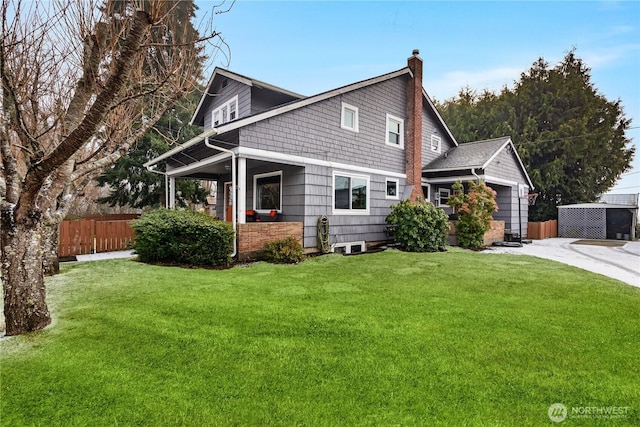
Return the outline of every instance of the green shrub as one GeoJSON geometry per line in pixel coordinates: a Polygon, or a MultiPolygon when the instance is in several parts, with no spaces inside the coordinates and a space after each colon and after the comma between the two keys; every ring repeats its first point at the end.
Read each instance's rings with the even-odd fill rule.
{"type": "Polygon", "coordinates": [[[490,222],[492,219],[492,214],[498,210],[495,200],[496,192],[482,181],[475,183],[470,181],[468,191],[465,195],[463,186],[459,180],[453,186],[453,194],[449,197],[448,202],[449,206],[453,207],[458,216],[459,220],[456,226],[456,237],[459,246],[469,248],[479,248],[484,246],[484,235],[490,228],[490,222]]]}
{"type": "Polygon", "coordinates": [[[299,241],[292,236],[283,239],[265,243],[264,247],[265,255],[265,259],[270,262],[277,263],[297,263],[305,259],[305,255],[304,250],[299,241]]]}
{"type": "Polygon", "coordinates": [[[391,205],[391,212],[386,218],[386,222],[395,227],[395,240],[404,250],[412,252],[432,252],[440,250],[446,245],[446,238],[449,227],[448,218],[444,211],[423,200],[418,200],[415,204],[406,200],[397,205],[391,205]]]}
{"type": "Polygon", "coordinates": [[[157,262],[209,266],[217,266],[229,264],[231,260],[230,255],[233,250],[234,232],[230,224],[201,213],[187,210],[175,210],[159,209],[143,215],[140,219],[132,221],[132,227],[136,233],[135,242],[133,246],[140,260],[144,262],[157,262]]]}

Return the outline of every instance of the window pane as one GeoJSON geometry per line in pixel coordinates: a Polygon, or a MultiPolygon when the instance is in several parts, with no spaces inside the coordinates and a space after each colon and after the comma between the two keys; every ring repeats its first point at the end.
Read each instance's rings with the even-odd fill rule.
{"type": "Polygon", "coordinates": [[[352,209],[366,209],[367,182],[365,179],[357,178],[352,178],[352,209]]]}
{"type": "Polygon", "coordinates": [[[391,130],[388,135],[388,141],[389,143],[399,145],[399,134],[393,133],[391,130]]]}
{"type": "Polygon", "coordinates": [[[398,134],[400,133],[400,123],[394,120],[390,120],[389,128],[391,132],[398,134]]]}
{"type": "Polygon", "coordinates": [[[280,210],[281,176],[279,175],[256,179],[256,209],[265,210],[280,210]]]}
{"type": "Polygon", "coordinates": [[[335,180],[334,184],[335,192],[334,199],[335,209],[349,209],[350,205],[349,188],[350,190],[350,178],[341,176],[335,176],[335,180]]]}
{"type": "Polygon", "coordinates": [[[228,121],[227,118],[227,106],[223,107],[221,111],[222,115],[221,123],[226,123],[228,121]]]}
{"type": "Polygon", "coordinates": [[[387,189],[386,188],[387,194],[387,196],[390,196],[395,197],[397,194],[397,182],[393,181],[387,181],[386,185],[387,189]]]}
{"type": "Polygon", "coordinates": [[[219,125],[220,116],[220,112],[219,111],[215,111],[217,112],[214,112],[214,126],[215,126],[219,125]]]}
{"type": "Polygon", "coordinates": [[[345,108],[344,111],[344,122],[343,124],[344,126],[352,129],[355,128],[355,112],[352,110],[345,108]]]}
{"type": "Polygon", "coordinates": [[[230,120],[234,120],[236,117],[236,110],[237,106],[236,102],[234,102],[229,105],[230,111],[229,115],[230,120]]]}

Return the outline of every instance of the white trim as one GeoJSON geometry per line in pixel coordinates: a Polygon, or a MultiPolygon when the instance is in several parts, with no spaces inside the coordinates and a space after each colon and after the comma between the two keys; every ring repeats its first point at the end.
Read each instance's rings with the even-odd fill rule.
{"type": "MultiPolygon", "coordinates": [[[[474,181],[478,178],[470,174],[463,176],[453,176],[449,177],[429,178],[425,181],[430,184],[449,183],[459,180],[463,182],[474,181]]],[[[479,175],[480,179],[481,179],[487,183],[491,183],[508,186],[514,186],[518,185],[518,181],[512,181],[488,175],[479,175]]]]}
{"type": "Polygon", "coordinates": [[[211,111],[211,128],[218,128],[226,123],[239,119],[238,118],[239,107],[238,102],[238,95],[235,96],[226,101],[224,104],[222,104],[215,109],[211,111]],[[220,113],[226,109],[228,117],[227,115],[226,121],[222,121],[222,118],[220,118],[220,122],[216,127],[215,121],[215,117],[216,113],[220,113]],[[235,111],[236,117],[232,119],[230,118],[231,112],[231,106],[235,104],[235,111]]]}
{"type": "Polygon", "coordinates": [[[352,131],[358,133],[359,131],[359,111],[358,107],[342,102],[341,105],[341,128],[347,130],[352,131]],[[354,114],[354,126],[352,127],[347,126],[344,121],[345,117],[345,110],[351,110],[354,114]]]}
{"type": "Polygon", "coordinates": [[[395,178],[387,178],[389,177],[385,178],[385,197],[386,199],[395,200],[399,200],[400,198],[399,190],[400,188],[399,179],[395,178]],[[389,182],[394,182],[396,185],[396,193],[394,196],[390,196],[387,192],[388,188],[387,187],[389,182]]]}
{"type": "MultiPolygon", "coordinates": [[[[371,183],[369,175],[360,175],[349,172],[337,171],[332,171],[331,191],[331,207],[333,215],[357,215],[361,216],[370,214],[370,205],[371,183]],[[335,209],[335,180],[336,176],[346,177],[352,179],[362,179],[366,181],[367,190],[366,191],[366,209],[352,209],[351,207],[348,209],[335,209]]],[[[350,186],[349,200],[350,207],[352,203],[351,198],[351,188],[350,186]]]]}
{"type": "Polygon", "coordinates": [[[446,208],[451,207],[447,204],[442,204],[441,201],[442,196],[441,195],[441,191],[445,191],[447,194],[448,198],[451,194],[451,188],[440,187],[436,189],[438,190],[437,191],[436,206],[439,207],[446,208]]]}
{"type": "Polygon", "coordinates": [[[213,128],[206,131],[201,134],[196,136],[188,141],[172,149],[149,161],[142,165],[147,168],[180,152],[204,140],[209,136],[213,136],[217,134],[217,129],[213,128]]]}
{"type": "Polygon", "coordinates": [[[363,253],[367,251],[366,245],[366,241],[353,241],[355,242],[351,242],[337,243],[332,245],[331,248],[331,252],[335,253],[335,249],[338,248],[342,248],[342,247],[346,248],[345,254],[351,254],[352,252],[352,246],[360,245],[362,249],[361,252],[356,252],[359,253],[363,253]]]}
{"type": "Polygon", "coordinates": [[[441,153],[442,147],[442,138],[439,136],[432,134],[430,140],[430,149],[432,152],[441,153]],[[437,145],[435,149],[433,144],[435,139],[436,141],[437,139],[437,145]]]}
{"type": "Polygon", "coordinates": [[[519,184],[517,181],[508,180],[500,178],[487,175],[481,175],[480,177],[487,183],[492,183],[510,186],[515,186],[519,184]]]}
{"type": "Polygon", "coordinates": [[[253,175],[253,208],[256,212],[261,213],[268,213],[272,210],[268,209],[258,209],[256,205],[257,203],[257,180],[261,178],[265,178],[275,176],[280,176],[280,193],[279,208],[277,209],[278,213],[282,213],[283,183],[283,174],[282,170],[258,174],[253,175]]]}
{"type": "Polygon", "coordinates": [[[218,163],[231,157],[230,153],[222,153],[217,155],[216,155],[194,163],[170,170],[165,173],[170,176],[179,176],[183,173],[187,172],[191,173],[204,168],[209,165],[218,163]]]}
{"type": "Polygon", "coordinates": [[[404,119],[392,115],[387,113],[386,118],[385,144],[397,148],[404,149],[404,119]],[[388,137],[390,132],[390,121],[398,122],[400,126],[399,133],[399,144],[395,144],[390,142],[388,137]]]}
{"type": "Polygon", "coordinates": [[[423,194],[425,198],[425,201],[430,202],[431,188],[431,186],[429,182],[423,178],[421,180],[421,187],[426,187],[427,191],[426,195],[423,188],[423,194]]]}
{"type": "MultiPolygon", "coordinates": [[[[265,150],[246,147],[236,147],[231,150],[236,156],[240,156],[256,160],[260,160],[305,166],[310,165],[320,166],[337,169],[342,169],[349,170],[354,172],[386,176],[395,178],[406,179],[406,173],[400,173],[392,171],[366,167],[339,162],[330,161],[283,153],[279,153],[265,150]]],[[[216,156],[212,157],[168,171],[167,174],[177,176],[199,170],[211,164],[215,164],[231,156],[225,152],[216,156]]]]}
{"type": "Polygon", "coordinates": [[[264,150],[246,147],[238,147],[238,153],[243,156],[259,160],[282,162],[290,164],[322,166],[337,169],[343,169],[355,172],[387,176],[397,178],[406,178],[406,174],[385,170],[366,167],[349,164],[306,157],[282,153],[278,153],[264,150]]]}
{"type": "Polygon", "coordinates": [[[243,224],[246,222],[246,203],[247,181],[247,175],[246,158],[242,157],[237,157],[237,168],[236,175],[237,173],[235,194],[237,199],[235,209],[237,217],[237,222],[243,224]]]}

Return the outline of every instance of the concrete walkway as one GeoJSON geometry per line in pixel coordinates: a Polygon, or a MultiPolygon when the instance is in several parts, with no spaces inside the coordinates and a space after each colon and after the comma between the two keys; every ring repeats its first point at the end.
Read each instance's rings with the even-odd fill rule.
{"type": "Polygon", "coordinates": [[[488,253],[503,253],[531,255],[560,262],[616,279],[636,287],[640,287],[640,242],[605,241],[601,243],[624,244],[623,246],[601,246],[597,244],[578,244],[581,239],[554,238],[543,240],[535,240],[530,244],[526,244],[521,247],[491,247],[488,253]]]}
{"type": "Polygon", "coordinates": [[[91,254],[80,255],[76,255],[77,262],[92,261],[121,258],[131,258],[136,256],[133,250],[127,250],[125,251],[121,251],[107,252],[91,254]]]}

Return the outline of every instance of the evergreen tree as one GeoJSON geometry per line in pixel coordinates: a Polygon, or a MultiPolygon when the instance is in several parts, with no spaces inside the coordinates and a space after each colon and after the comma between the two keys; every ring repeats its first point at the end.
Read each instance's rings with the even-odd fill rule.
{"type": "Polygon", "coordinates": [[[624,134],[631,121],[625,118],[620,100],[610,101],[598,92],[591,81],[590,69],[571,50],[554,69],[540,57],[527,72],[521,74],[513,89],[505,88],[498,94],[485,91],[480,96],[468,88],[463,89],[456,98],[447,101],[439,107],[445,121],[460,141],[471,141],[507,135],[511,136],[539,194],[536,204],[530,211],[530,219],[536,221],[557,218],[557,206],[574,203],[591,202],[612,187],[621,174],[629,169],[635,151],[624,134]]]}
{"type": "MultiPolygon", "coordinates": [[[[149,130],[135,145],[128,155],[123,156],[110,168],[97,178],[98,185],[102,187],[107,186],[111,189],[108,196],[98,199],[98,202],[112,206],[129,206],[135,208],[152,208],[164,206],[165,196],[165,181],[163,175],[148,171],[143,165],[148,161],[167,151],[175,146],[185,142],[202,132],[202,128],[188,125],[192,113],[197,105],[198,97],[196,93],[192,97],[185,98],[173,108],[166,111],[153,129],[149,130]]],[[[184,207],[189,203],[200,203],[204,201],[208,193],[201,185],[199,181],[191,179],[177,179],[176,184],[176,205],[184,207]]]]}

